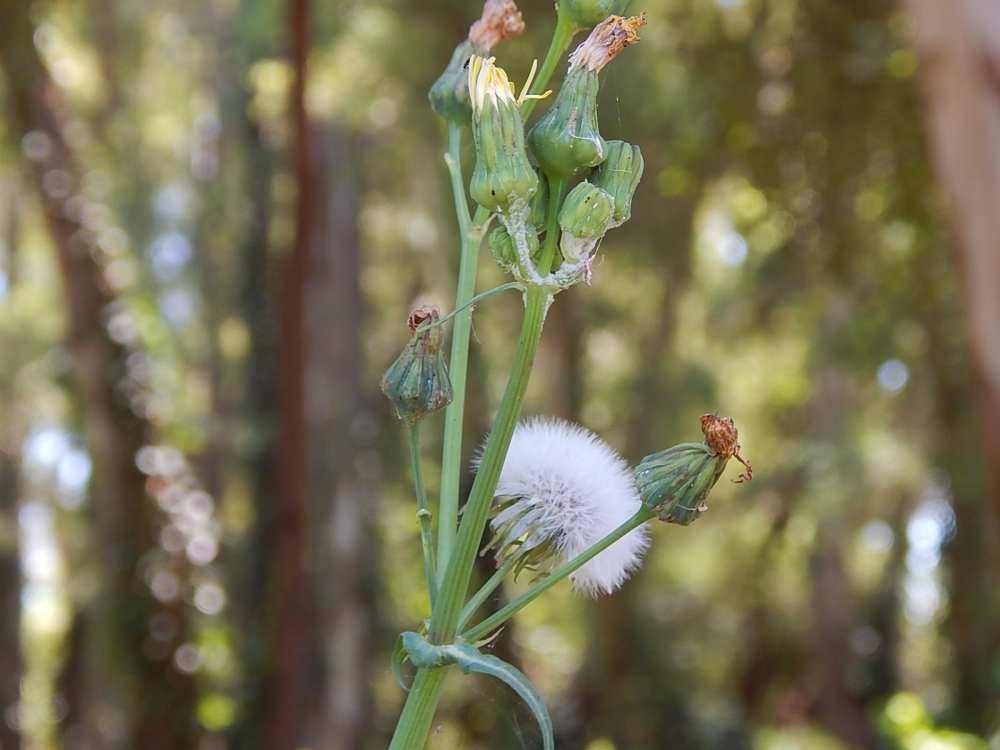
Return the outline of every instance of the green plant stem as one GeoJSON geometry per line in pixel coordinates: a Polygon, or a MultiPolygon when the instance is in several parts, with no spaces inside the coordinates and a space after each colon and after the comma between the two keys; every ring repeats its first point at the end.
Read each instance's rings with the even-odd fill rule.
{"type": "MultiPolygon", "coordinates": [[[[453,328],[449,365],[454,399],[446,410],[438,514],[437,567],[439,574],[443,574],[452,551],[457,527],[461,457],[471,319],[471,312],[457,316],[453,328]]],[[[462,171],[460,150],[463,127],[448,123],[448,151],[445,160],[449,169],[461,240],[460,262],[455,309],[461,309],[469,304],[474,295],[479,250],[484,224],[490,214],[480,207],[476,213],[474,221],[470,218],[462,171]]]]}
{"type": "Polygon", "coordinates": [[[388,750],[421,750],[424,746],[432,724],[436,708],[441,696],[448,668],[419,669],[412,685],[388,750]]]}
{"type": "MultiPolygon", "coordinates": [[[[558,17],[556,28],[544,61],[536,77],[532,83],[529,93],[535,95],[543,93],[563,53],[579,29],[573,22],[560,13],[558,17]]],[[[522,114],[525,124],[538,99],[526,99],[522,106],[522,114]]]]}
{"type": "Polygon", "coordinates": [[[449,643],[454,636],[458,618],[504,460],[520,413],[551,292],[547,287],[532,286],[528,289],[522,330],[512,371],[482,457],[469,499],[465,507],[453,551],[448,561],[430,627],[430,639],[432,643],[449,643]]]}
{"type": "Polygon", "coordinates": [[[558,215],[561,208],[567,183],[566,179],[551,181],[550,188],[550,203],[548,211],[545,242],[537,269],[539,275],[545,277],[551,271],[558,245],[558,239],[560,235],[560,229],[558,221],[558,215]]]}
{"type": "Polygon", "coordinates": [[[442,325],[453,317],[483,300],[504,291],[511,289],[517,289],[524,290],[524,285],[520,282],[514,281],[499,286],[478,294],[461,307],[454,310],[450,313],[432,323],[423,324],[417,329],[422,331],[442,325]]]}
{"type": "Polygon", "coordinates": [[[431,524],[431,514],[428,507],[422,469],[419,434],[420,421],[408,426],[409,448],[414,484],[418,510],[417,517],[420,527],[421,545],[431,607],[432,612],[435,605],[437,596],[437,583],[431,524]]]}
{"type": "Polygon", "coordinates": [[[639,526],[655,517],[656,515],[644,504],[636,514],[589,549],[569,561],[538,583],[530,588],[496,613],[461,635],[462,639],[471,643],[483,637],[502,624],[521,609],[595,557],[614,543],[639,526]]]}
{"type": "Polygon", "coordinates": [[[456,629],[460,632],[483,603],[497,588],[515,565],[515,560],[511,558],[504,562],[463,608],[460,614],[456,629]]]}

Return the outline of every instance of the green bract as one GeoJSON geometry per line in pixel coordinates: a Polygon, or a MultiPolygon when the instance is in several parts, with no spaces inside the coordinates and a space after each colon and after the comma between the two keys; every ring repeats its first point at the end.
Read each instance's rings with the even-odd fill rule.
{"type": "Polygon", "coordinates": [[[632,199],[643,172],[644,163],[639,147],[619,140],[606,141],[607,148],[605,160],[596,168],[589,178],[590,182],[604,190],[612,196],[614,201],[613,221],[615,226],[622,224],[630,218],[632,199]]]}
{"type": "Polygon", "coordinates": [[[720,477],[729,459],[721,454],[716,454],[706,443],[684,443],[644,458],[635,469],[636,485],[642,500],[663,521],[687,526],[698,518],[707,508],[705,501],[720,477]]]}
{"type": "Polygon", "coordinates": [[[542,170],[551,182],[567,180],[584,169],[598,165],[605,157],[605,142],[599,133],[597,113],[598,74],[580,66],[571,68],[552,106],[528,134],[528,142],[542,170]]]}

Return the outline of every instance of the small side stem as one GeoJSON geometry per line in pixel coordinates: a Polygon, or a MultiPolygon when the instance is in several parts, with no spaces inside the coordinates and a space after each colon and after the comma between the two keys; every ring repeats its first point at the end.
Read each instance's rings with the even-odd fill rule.
{"type": "Polygon", "coordinates": [[[431,514],[428,507],[422,469],[419,435],[420,421],[408,426],[409,448],[416,497],[418,509],[417,516],[419,523],[424,566],[432,613],[435,606],[437,597],[437,582],[435,570],[435,563],[431,525],[431,514]]]}
{"type": "MultiPolygon", "coordinates": [[[[533,82],[529,94],[542,94],[563,53],[576,33],[579,29],[575,24],[560,13],[558,17],[556,28],[544,61],[538,74],[533,82]]],[[[522,106],[522,113],[525,124],[538,99],[527,99],[522,106]]]]}
{"type": "Polygon", "coordinates": [[[468,642],[473,642],[485,636],[539,596],[551,588],[627,534],[639,526],[656,516],[646,505],[642,506],[636,514],[592,547],[566,563],[540,582],[515,599],[496,613],[460,636],[468,642]]]}
{"type": "Polygon", "coordinates": [[[456,630],[460,632],[483,603],[497,588],[515,565],[515,559],[507,559],[495,572],[490,578],[469,601],[461,611],[456,630]]]}

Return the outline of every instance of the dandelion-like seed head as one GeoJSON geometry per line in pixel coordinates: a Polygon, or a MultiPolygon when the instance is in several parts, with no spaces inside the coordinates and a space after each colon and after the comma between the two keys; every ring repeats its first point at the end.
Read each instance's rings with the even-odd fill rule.
{"type": "MultiPolygon", "coordinates": [[[[606,443],[590,431],[562,420],[537,418],[519,424],[515,430],[497,487],[491,527],[495,535],[489,547],[496,549],[498,563],[513,557],[521,567],[549,570],[570,560],[588,549],[635,514],[641,505],[632,474],[626,462],[606,443]]],[[[649,543],[646,528],[640,527],[626,535],[573,573],[569,578],[576,589],[592,595],[611,592],[620,586],[639,565],[649,543]]]]}

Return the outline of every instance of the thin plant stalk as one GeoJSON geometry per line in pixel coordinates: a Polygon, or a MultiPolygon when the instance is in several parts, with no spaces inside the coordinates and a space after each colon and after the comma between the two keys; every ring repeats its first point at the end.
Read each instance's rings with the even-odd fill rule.
{"type": "Polygon", "coordinates": [[[644,504],[633,516],[597,543],[553,572],[519,596],[497,612],[461,635],[463,640],[473,642],[484,637],[530,603],[633,530],[655,517],[654,513],[644,504]]]}
{"type": "MultiPolygon", "coordinates": [[[[542,94],[558,63],[573,37],[580,30],[576,25],[560,12],[557,21],[557,25],[544,61],[530,89],[530,94],[535,95],[542,94]]],[[[522,106],[522,116],[526,123],[538,100],[528,98],[522,106]]]]}
{"type": "Polygon", "coordinates": [[[513,568],[515,564],[515,558],[510,558],[502,564],[463,608],[460,614],[457,626],[457,631],[461,632],[470,619],[485,601],[499,586],[513,568]]]}
{"type": "Polygon", "coordinates": [[[421,543],[425,573],[427,581],[429,596],[432,612],[436,602],[438,585],[435,570],[435,561],[431,523],[431,513],[428,507],[422,468],[419,433],[420,421],[408,426],[409,448],[413,478],[418,509],[417,516],[420,528],[421,543]]]}
{"type": "Polygon", "coordinates": [[[419,669],[409,692],[388,750],[422,750],[426,742],[443,689],[449,668],[419,669]]]}
{"type": "MultiPolygon", "coordinates": [[[[446,409],[438,512],[437,567],[439,575],[443,575],[452,551],[457,527],[462,440],[472,311],[456,317],[453,328],[449,363],[454,400],[446,409]]],[[[489,213],[479,207],[474,219],[470,218],[462,171],[460,148],[463,128],[449,121],[448,128],[448,152],[445,159],[449,170],[461,240],[460,263],[456,297],[455,310],[463,309],[474,298],[479,246],[489,213]]]]}

